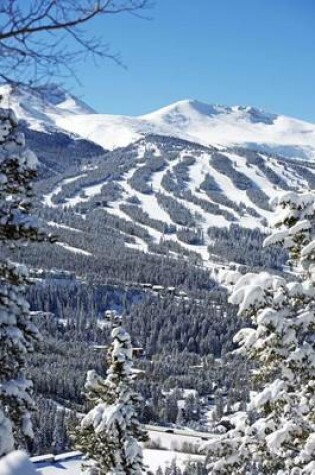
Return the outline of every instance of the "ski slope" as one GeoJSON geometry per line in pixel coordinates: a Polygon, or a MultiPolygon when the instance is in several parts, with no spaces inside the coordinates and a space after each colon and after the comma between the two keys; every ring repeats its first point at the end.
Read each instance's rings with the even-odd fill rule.
{"type": "MultiPolygon", "coordinates": [[[[89,170],[84,166],[77,175],[63,179],[48,193],[43,196],[44,206],[60,209],[69,208],[80,213],[78,206],[82,204],[93,212],[94,200],[98,202],[99,209],[119,219],[135,224],[147,233],[152,243],[170,242],[180,247],[172,250],[174,254],[181,254],[180,249],[197,253],[206,266],[209,260],[208,245],[212,244],[208,235],[208,227],[229,227],[233,222],[250,229],[259,228],[264,231],[272,212],[255,200],[248,194],[247,185],[262,192],[266,199],[274,197],[285,185],[285,189],[301,189],[309,185],[300,168],[295,168],[295,161],[284,163],[279,157],[257,153],[257,162],[249,160],[244,152],[237,152],[237,149],[222,148],[218,151],[212,147],[208,148],[186,142],[172,143],[166,148],[162,138],[152,137],[141,140],[132,146],[135,158],[129,162],[128,169],[114,180],[120,190],[119,195],[111,200],[106,197],[107,206],[101,206],[103,186],[113,182],[112,178],[103,177],[101,166],[97,171],[97,183],[95,183],[95,168],[89,170]],[[178,232],[186,227],[177,223],[174,217],[158,198],[159,194],[180,206],[194,217],[195,224],[189,230],[203,234],[203,243],[192,244],[179,238],[178,232]],[[120,205],[130,203],[136,199],[135,209],[143,211],[147,217],[144,222],[124,210],[120,205]],[[149,191],[142,191],[135,186],[133,179],[135,175],[146,169],[146,182],[149,191]],[[219,198],[208,193],[203,186],[206,176],[210,176],[219,191],[219,198]],[[175,184],[180,177],[177,170],[181,170],[183,182],[179,191],[165,187],[165,176],[171,177],[175,184]],[[148,171],[145,157],[149,150],[152,164],[163,157],[164,165],[148,171]],[[80,178],[84,178],[84,184],[76,190],[75,194],[67,195],[67,184],[77,182],[80,178]],[[229,165],[227,171],[217,166],[222,161],[229,165]],[[250,184],[240,186],[238,182],[240,176],[250,184]],[[174,231],[165,233],[163,225],[173,227],[174,231]],[[191,162],[184,162],[188,157],[195,157],[191,162]],[[154,222],[159,222],[162,226],[156,227],[154,222]],[[91,173],[91,184],[89,184],[89,173],[91,173]],[[58,199],[63,192],[63,200],[58,199]]],[[[128,235],[130,239],[125,243],[127,247],[150,253],[149,242],[141,237],[133,235],[128,235]]],[[[67,246],[69,252],[81,252],[67,246]]],[[[106,159],[112,160],[110,151],[106,159]]],[[[112,162],[115,171],[115,158],[112,162]]],[[[76,231],[69,226],[69,231],[76,231]]],[[[55,218],[54,226],[58,225],[55,218]]]]}

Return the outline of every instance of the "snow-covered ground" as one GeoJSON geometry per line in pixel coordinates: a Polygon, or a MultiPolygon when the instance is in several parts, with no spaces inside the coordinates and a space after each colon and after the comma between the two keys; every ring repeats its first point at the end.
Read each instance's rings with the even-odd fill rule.
{"type": "Polygon", "coordinates": [[[85,176],[86,176],[86,173],[62,180],[49,194],[43,196],[43,202],[46,206],[50,207],[54,207],[58,206],[53,203],[53,197],[58,195],[61,191],[63,186],[72,183],[85,176]]]}
{"type": "Polygon", "coordinates": [[[2,106],[12,108],[15,112],[18,118],[27,122],[31,129],[45,132],[50,131],[52,127],[56,127],[56,122],[62,117],[67,117],[68,120],[76,115],[89,114],[95,114],[95,111],[77,98],[68,93],[61,88],[56,86],[47,86],[38,91],[19,88],[13,88],[9,85],[0,85],[0,93],[2,97],[2,106]]]}
{"type": "Polygon", "coordinates": [[[146,134],[168,135],[188,140],[205,145],[220,145],[229,146],[234,145],[251,146],[255,144],[256,148],[281,154],[285,156],[315,159],[315,125],[310,123],[280,115],[272,114],[254,108],[237,106],[231,107],[211,105],[205,104],[195,100],[183,100],[143,116],[138,117],[114,116],[101,114],[77,115],[73,116],[57,115],[55,119],[58,126],[97,143],[105,148],[112,149],[116,147],[128,145],[146,134]]]}
{"type": "MultiPolygon", "coordinates": [[[[164,169],[152,172],[149,183],[152,187],[152,194],[141,193],[134,189],[128,180],[143,164],[136,160],[134,164],[118,183],[123,190],[122,197],[110,203],[107,212],[130,222],[135,221],[120,209],[120,204],[132,196],[137,196],[141,208],[149,217],[169,225],[175,225],[169,212],[158,202],[157,193],[161,192],[187,209],[195,217],[197,233],[202,233],[204,240],[203,244],[193,245],[180,241],[175,233],[166,234],[146,224],[136,222],[137,226],[146,230],[154,243],[172,241],[185,249],[198,253],[205,264],[209,261],[208,247],[210,243],[207,233],[209,227],[228,227],[231,223],[228,216],[234,217],[234,222],[244,227],[265,229],[263,218],[269,219],[270,213],[253,203],[246,191],[237,187],[226,173],[217,170],[211,163],[213,148],[201,149],[198,144],[209,146],[217,145],[222,153],[231,160],[232,166],[251,180],[252,184],[271,198],[278,192],[277,188],[258,166],[248,163],[243,155],[226,148],[232,145],[252,146],[257,150],[275,150],[291,157],[315,159],[315,125],[248,107],[228,107],[204,104],[194,100],[186,100],[175,103],[146,115],[138,117],[114,116],[97,114],[80,100],[55,87],[49,87],[44,90],[44,98],[35,92],[13,90],[8,86],[1,86],[0,91],[3,95],[5,105],[13,107],[19,117],[28,122],[31,128],[50,133],[52,129],[57,127],[93,141],[109,149],[130,144],[147,134],[173,136],[196,143],[180,146],[177,156],[167,162],[164,169]],[[194,155],[194,146],[197,150],[195,163],[189,166],[186,187],[193,197],[216,206],[223,214],[206,211],[193,200],[187,200],[163,188],[163,179],[168,172],[172,172],[185,156],[194,155]],[[213,202],[200,186],[208,174],[221,189],[221,195],[237,205],[246,205],[242,212],[235,206],[230,206],[228,201],[224,205],[213,202]],[[250,209],[256,211],[257,216],[252,216],[250,209]]],[[[69,184],[88,176],[91,169],[91,165],[82,167],[80,174],[62,180],[48,193],[43,196],[43,205],[56,208],[73,207],[80,203],[86,203],[101,194],[102,186],[109,182],[100,173],[97,183],[88,182],[62,204],[56,204],[54,198],[69,184]]],[[[286,182],[292,190],[308,186],[306,179],[280,160],[266,155],[262,158],[267,161],[268,167],[286,182]]],[[[149,152],[157,157],[166,155],[159,142],[148,138],[136,144],[139,160],[149,152]]],[[[148,243],[136,237],[127,247],[148,252],[148,243]]],[[[65,243],[58,243],[69,251],[89,255],[84,249],[79,249],[65,243]]],[[[52,226],[66,229],[66,225],[55,221],[52,226]]],[[[74,228],[67,227],[68,231],[77,232],[74,228]]]]}
{"type": "MultiPolygon", "coordinates": [[[[110,202],[106,212],[131,222],[135,220],[119,208],[120,204],[132,196],[138,198],[141,208],[151,219],[158,220],[167,225],[174,225],[179,231],[182,227],[175,224],[167,209],[163,208],[157,198],[157,193],[161,192],[187,209],[195,218],[197,232],[203,235],[203,244],[192,244],[178,240],[176,233],[166,234],[142,222],[135,223],[147,232],[154,243],[173,241],[183,249],[198,253],[205,264],[209,261],[208,247],[210,243],[207,231],[209,227],[230,227],[232,220],[243,227],[265,229],[265,220],[272,214],[254,203],[245,189],[235,185],[230,177],[232,170],[226,173],[218,170],[211,161],[214,148],[200,149],[200,145],[218,145],[220,150],[231,162],[231,166],[248,178],[255,187],[271,199],[279,191],[270,177],[255,164],[248,163],[245,156],[227,148],[232,145],[247,146],[254,143],[256,149],[283,149],[285,155],[302,158],[315,159],[315,125],[247,107],[228,107],[208,105],[195,101],[181,101],[141,117],[112,116],[96,114],[80,101],[59,90],[48,91],[45,104],[36,94],[28,96],[26,92],[9,93],[9,88],[4,88],[4,96],[21,117],[29,122],[34,129],[45,130],[45,124],[57,126],[96,142],[109,149],[129,144],[149,133],[187,139],[195,143],[180,146],[177,156],[167,161],[164,169],[152,172],[148,184],[152,186],[152,193],[142,193],[133,188],[129,180],[144,164],[138,162],[148,152],[158,157],[166,155],[159,142],[146,138],[133,146],[137,148],[138,158],[125,175],[117,181],[122,190],[122,195],[118,200],[110,202]],[[196,162],[189,166],[186,187],[194,199],[187,200],[164,188],[162,184],[166,173],[174,171],[176,166],[181,163],[185,156],[193,154],[196,147],[196,162]],[[211,176],[221,190],[221,198],[228,198],[223,204],[214,202],[200,186],[207,175],[211,176]],[[196,203],[196,199],[202,200],[216,207],[212,213],[196,203]]],[[[66,185],[88,176],[90,169],[84,167],[78,175],[64,179],[57,183],[51,192],[43,196],[43,205],[56,208],[73,207],[80,203],[86,203],[101,194],[102,186],[109,182],[100,174],[97,183],[85,184],[72,196],[59,205],[54,200],[66,185]]],[[[268,168],[278,175],[292,190],[308,186],[307,180],[292,167],[284,165],[280,159],[261,154],[262,158],[267,161],[268,168]]],[[[148,252],[148,243],[136,237],[127,247],[148,252]]],[[[74,248],[67,244],[59,243],[67,250],[87,255],[87,251],[74,248]]],[[[52,226],[66,227],[56,222],[52,226]]],[[[67,230],[75,232],[75,228],[67,230]]]]}
{"type": "Polygon", "coordinates": [[[193,100],[184,100],[174,103],[145,115],[135,117],[116,115],[97,114],[86,103],[55,86],[47,86],[41,95],[36,91],[18,90],[4,84],[0,89],[4,106],[13,108],[19,119],[25,120],[33,130],[47,131],[56,128],[76,134],[83,138],[91,140],[107,149],[125,146],[148,134],[164,135],[177,137],[205,145],[229,146],[234,145],[248,146],[267,151],[271,151],[288,157],[315,159],[315,125],[310,123],[281,115],[273,114],[253,107],[212,105],[193,100]]]}
{"type": "Polygon", "coordinates": [[[78,229],[65,225],[61,223],[57,223],[53,221],[48,221],[47,224],[48,225],[52,227],[56,227],[62,229],[68,230],[79,233],[82,233],[82,231],[78,229]]]}
{"type": "MultiPolygon", "coordinates": [[[[53,461],[51,460],[41,461],[40,457],[33,458],[37,470],[43,475],[80,475],[84,473],[81,470],[81,456],[74,452],[67,454],[61,454],[60,456],[56,456],[53,461]]],[[[193,455],[177,452],[170,450],[158,450],[144,449],[144,461],[148,468],[150,470],[154,472],[160,467],[164,469],[165,467],[169,466],[174,458],[179,467],[184,468],[185,465],[189,460],[194,461],[201,461],[205,458],[200,455],[193,455]]]]}
{"type": "Polygon", "coordinates": [[[86,256],[90,256],[93,255],[89,252],[79,248],[71,246],[69,244],[61,242],[56,242],[56,245],[58,245],[63,248],[69,251],[77,254],[81,254],[86,256]]]}
{"type": "MultiPolygon", "coordinates": [[[[176,225],[168,211],[162,207],[157,198],[157,193],[162,193],[186,208],[195,217],[196,227],[204,236],[204,244],[190,244],[180,241],[175,233],[167,234],[141,222],[135,223],[148,233],[154,243],[158,243],[162,241],[173,241],[185,249],[199,254],[205,264],[209,263],[208,245],[211,244],[207,232],[209,227],[229,227],[231,223],[224,215],[226,211],[233,215],[235,222],[244,227],[265,229],[265,225],[261,218],[269,219],[271,213],[255,204],[249,197],[246,191],[237,187],[229,176],[215,168],[212,164],[212,154],[211,149],[198,154],[194,163],[188,166],[187,171],[186,191],[190,192],[192,197],[214,205],[224,214],[214,214],[205,210],[198,204],[186,199],[180,198],[173,193],[163,187],[163,179],[167,173],[174,174],[175,169],[191,151],[189,147],[180,150],[175,158],[166,162],[165,167],[161,170],[151,173],[148,183],[152,188],[152,193],[143,193],[136,190],[130,182],[132,175],[145,165],[135,160],[135,164],[117,182],[122,190],[122,194],[120,198],[109,203],[106,212],[130,222],[135,220],[120,208],[120,204],[132,197],[138,198],[140,208],[152,219],[180,229],[181,226],[176,225]],[[221,191],[222,198],[226,197],[228,201],[223,205],[212,200],[202,188],[202,184],[207,175],[211,176],[221,191]],[[245,206],[256,211],[257,216],[252,216],[245,208],[241,213],[237,208],[229,206],[229,202],[245,206]]],[[[58,195],[67,184],[72,183],[88,175],[87,169],[83,174],[64,179],[57,183],[52,191],[44,196],[43,202],[47,206],[57,208],[72,207],[79,203],[86,202],[101,194],[102,186],[108,182],[100,175],[98,184],[84,185],[73,197],[66,199],[65,204],[54,204],[53,197],[58,195]]],[[[254,186],[261,190],[269,197],[273,197],[278,191],[275,186],[265,174],[255,165],[249,164],[244,156],[225,150],[221,150],[234,168],[250,179],[254,186]]],[[[268,166],[292,188],[297,188],[306,185],[306,180],[299,176],[294,169],[286,168],[274,158],[268,158],[268,166]]],[[[147,142],[140,142],[137,146],[137,158],[141,159],[147,148],[151,146],[155,155],[159,156],[163,151],[158,144],[147,142]]],[[[143,239],[135,238],[133,243],[125,243],[128,247],[148,252],[148,244],[143,239]]],[[[87,251],[75,249],[61,244],[70,251],[88,255],[87,251]]],[[[66,227],[65,225],[54,222],[49,222],[53,226],[66,227]]],[[[69,231],[76,232],[74,228],[68,227],[69,231]]]]}
{"type": "Polygon", "coordinates": [[[34,466],[30,461],[26,453],[21,451],[15,451],[10,453],[6,456],[0,458],[0,475],[35,475],[39,472],[36,472],[34,466]]]}

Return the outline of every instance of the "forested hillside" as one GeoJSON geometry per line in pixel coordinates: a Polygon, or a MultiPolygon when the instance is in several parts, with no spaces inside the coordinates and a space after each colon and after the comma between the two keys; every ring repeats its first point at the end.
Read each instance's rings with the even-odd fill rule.
{"type": "Polygon", "coordinates": [[[37,417],[41,424],[32,449],[34,453],[67,451],[71,446],[67,430],[75,424],[75,414],[86,410],[82,389],[87,370],[94,368],[101,374],[106,374],[105,347],[109,343],[110,329],[104,315],[107,310],[117,310],[123,317],[124,325],[131,335],[133,346],[139,349],[137,365],[145,374],[136,384],[145,401],[140,410],[140,420],[146,423],[175,424],[206,430],[210,427],[205,415],[210,406],[215,408],[212,430],[216,430],[215,422],[236,403],[245,404],[249,394],[249,369],[246,360],[234,354],[233,337],[246,323],[227,300],[227,293],[220,283],[220,276],[225,270],[251,271],[272,270],[281,275],[286,270],[287,251],[279,248],[263,248],[263,241],[270,232],[268,225],[272,213],[269,200],[281,190],[288,191],[314,187],[315,167],[312,162],[268,153],[257,148],[209,146],[172,136],[148,134],[125,146],[109,150],[50,125],[48,130],[30,128],[26,118],[22,127],[29,144],[39,157],[39,174],[35,183],[36,210],[47,233],[55,236],[56,243],[30,244],[15,251],[14,260],[28,264],[32,283],[27,296],[44,339],[30,359],[30,369],[39,410],[37,417]],[[187,401],[183,395],[187,389],[197,392],[187,401]],[[180,408],[184,398],[184,410],[180,408]]]}

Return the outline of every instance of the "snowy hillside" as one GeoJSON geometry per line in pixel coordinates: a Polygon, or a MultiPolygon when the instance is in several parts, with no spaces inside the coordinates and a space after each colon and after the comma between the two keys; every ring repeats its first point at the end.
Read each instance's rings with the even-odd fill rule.
{"type": "Polygon", "coordinates": [[[49,86],[30,91],[22,88],[14,89],[8,85],[0,85],[0,95],[2,96],[1,107],[9,107],[13,109],[20,120],[26,121],[29,127],[34,130],[41,131],[48,131],[52,128],[56,128],[56,123],[58,119],[64,116],[68,119],[74,115],[91,114],[95,111],[81,101],[57,86],[49,86]]]}
{"type": "Polygon", "coordinates": [[[239,146],[274,153],[293,158],[315,160],[315,125],[310,123],[280,115],[273,114],[251,107],[235,106],[231,107],[205,104],[196,100],[183,100],[162,108],[149,114],[136,117],[99,114],[84,103],[59,87],[51,85],[36,91],[21,90],[12,90],[10,86],[2,85],[0,89],[4,106],[10,106],[15,110],[19,118],[25,120],[33,130],[46,131],[53,129],[70,132],[92,141],[106,149],[112,149],[128,145],[149,134],[169,136],[191,141],[206,146],[239,146]]]}
{"type": "MultiPolygon", "coordinates": [[[[206,263],[212,253],[216,254],[215,246],[217,238],[215,229],[228,229],[237,225],[244,229],[267,231],[267,222],[271,214],[268,200],[281,190],[292,190],[312,188],[315,184],[315,171],[309,163],[302,160],[296,161],[265,153],[250,151],[244,148],[223,148],[207,147],[174,138],[151,135],[127,147],[109,152],[91,167],[82,167],[69,177],[60,179],[43,197],[43,204],[58,215],[61,210],[83,216],[85,221],[92,219],[94,213],[102,214],[115,221],[115,226],[125,230],[120,233],[126,247],[152,253],[161,251],[161,245],[175,256],[193,255],[206,263]],[[126,230],[126,223],[130,223],[130,229],[126,230]]],[[[72,247],[73,253],[90,253],[86,242],[82,249],[73,242],[78,241],[78,230],[64,221],[61,226],[67,225],[74,241],[66,243],[72,247]]],[[[60,231],[60,223],[57,218],[49,222],[60,231]]]]}
{"type": "Polygon", "coordinates": [[[173,104],[147,115],[137,117],[115,116],[98,114],[94,115],[76,115],[75,117],[59,116],[55,118],[58,126],[93,141],[106,148],[112,149],[119,146],[125,146],[147,134],[166,135],[180,138],[204,145],[227,146],[237,145],[276,153],[293,158],[315,159],[315,125],[280,115],[270,114],[255,108],[238,106],[230,107],[208,105],[194,100],[185,100],[173,104]]]}
{"type": "MultiPolygon", "coordinates": [[[[279,190],[311,189],[315,187],[315,125],[246,107],[228,107],[207,105],[197,101],[182,101],[141,117],[112,116],[94,113],[89,107],[61,89],[53,86],[38,91],[12,90],[4,85],[0,90],[5,105],[10,105],[26,123],[26,136],[29,146],[35,150],[42,164],[41,177],[46,179],[38,185],[42,205],[49,210],[49,226],[61,236],[59,247],[68,253],[98,259],[98,229],[93,220],[101,214],[119,236],[118,245],[129,251],[140,251],[152,254],[167,254],[177,258],[192,258],[204,263],[218,259],[225,261],[248,262],[240,254],[243,246],[231,254],[231,242],[237,226],[244,230],[244,240],[258,242],[252,231],[257,228],[260,233],[267,232],[267,222],[271,213],[269,201],[279,190]],[[93,244],[86,234],[87,229],[94,229],[93,244]],[[73,213],[79,223],[73,225],[73,213]],[[85,143],[80,138],[91,140],[85,143]],[[107,149],[108,153],[96,143],[107,149]]],[[[270,255],[268,263],[260,261],[257,265],[271,265],[270,255]]]]}

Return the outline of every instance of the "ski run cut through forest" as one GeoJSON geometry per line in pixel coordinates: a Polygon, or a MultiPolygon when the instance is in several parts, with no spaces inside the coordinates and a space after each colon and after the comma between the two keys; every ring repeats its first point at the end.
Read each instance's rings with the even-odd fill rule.
{"type": "Polygon", "coordinates": [[[251,107],[213,105],[185,99],[140,117],[102,115],[57,85],[37,89],[5,85],[1,85],[0,139],[0,475],[142,475],[315,475],[315,125],[251,107]]]}

